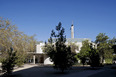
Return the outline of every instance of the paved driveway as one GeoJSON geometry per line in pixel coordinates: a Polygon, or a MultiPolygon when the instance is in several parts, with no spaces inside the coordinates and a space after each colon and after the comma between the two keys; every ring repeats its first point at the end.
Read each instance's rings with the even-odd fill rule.
{"type": "Polygon", "coordinates": [[[98,69],[94,69],[94,70],[89,67],[73,67],[72,69],[68,70],[63,73],[61,73],[61,71],[53,69],[51,66],[44,66],[30,65],[26,65],[22,68],[20,68],[21,70],[18,69],[16,70],[15,71],[11,77],[116,77],[116,69],[102,68],[98,69]]]}
{"type": "Polygon", "coordinates": [[[40,67],[37,66],[27,69],[15,72],[12,74],[16,77],[87,77],[94,74],[104,71],[105,70],[100,69],[96,70],[92,70],[88,68],[90,67],[73,67],[72,69],[68,70],[63,73],[61,73],[61,71],[53,69],[52,67],[40,67]]]}

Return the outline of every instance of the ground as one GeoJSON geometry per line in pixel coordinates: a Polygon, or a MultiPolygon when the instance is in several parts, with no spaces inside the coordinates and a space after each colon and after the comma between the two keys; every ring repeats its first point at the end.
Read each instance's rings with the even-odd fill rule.
{"type": "Polygon", "coordinates": [[[17,69],[14,70],[16,71],[14,71],[12,76],[10,77],[116,77],[116,69],[111,69],[111,66],[104,67],[98,68],[94,68],[94,69],[90,67],[86,66],[84,67],[80,66],[76,66],[72,68],[71,69],[64,72],[65,73],[60,73],[62,72],[54,69],[52,68],[54,67],[48,66],[34,65],[30,65],[26,64],[28,65],[24,65],[24,67],[21,67],[17,69]]]}

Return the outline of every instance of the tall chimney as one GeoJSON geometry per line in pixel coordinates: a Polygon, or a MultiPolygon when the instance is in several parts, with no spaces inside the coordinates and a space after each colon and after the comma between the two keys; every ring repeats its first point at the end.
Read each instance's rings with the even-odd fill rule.
{"type": "Polygon", "coordinates": [[[72,22],[71,29],[71,39],[74,39],[74,27],[72,22]]]}

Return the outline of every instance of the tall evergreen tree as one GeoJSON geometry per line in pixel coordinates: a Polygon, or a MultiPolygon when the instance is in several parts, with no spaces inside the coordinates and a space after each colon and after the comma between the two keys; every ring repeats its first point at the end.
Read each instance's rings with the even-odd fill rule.
{"type": "Polygon", "coordinates": [[[44,49],[44,53],[45,51],[50,57],[54,64],[54,68],[56,69],[60,69],[62,72],[67,69],[69,68],[75,63],[76,59],[74,56],[75,56],[75,54],[71,52],[71,50],[70,46],[66,46],[65,44],[66,40],[66,35],[64,34],[65,30],[64,29],[61,25],[61,22],[59,22],[58,26],[56,26],[57,35],[56,32],[53,30],[52,29],[50,40],[49,38],[49,43],[45,45],[44,49]]]}
{"type": "Polygon", "coordinates": [[[91,43],[90,42],[90,47],[91,51],[90,49],[89,54],[90,63],[91,67],[96,67],[100,65],[100,59],[99,54],[95,46],[91,43]]]}
{"type": "Polygon", "coordinates": [[[15,64],[16,66],[17,55],[16,57],[16,52],[12,50],[14,49],[10,48],[7,52],[6,56],[7,54],[7,57],[6,58],[2,60],[2,69],[5,73],[5,74],[9,75],[10,73],[11,75],[14,68],[15,64]]]}

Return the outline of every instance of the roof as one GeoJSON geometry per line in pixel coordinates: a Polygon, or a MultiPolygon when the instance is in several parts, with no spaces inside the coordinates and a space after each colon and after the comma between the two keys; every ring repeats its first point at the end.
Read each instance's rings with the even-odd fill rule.
{"type": "Polygon", "coordinates": [[[67,40],[67,42],[81,42],[87,40],[91,41],[91,39],[87,38],[72,38],[74,39],[70,38],[66,38],[67,40]]]}
{"type": "MultiPolygon", "coordinates": [[[[81,42],[87,40],[91,41],[91,39],[89,38],[66,38],[66,42],[81,42]]],[[[55,40],[57,39],[53,38],[53,42],[55,42],[55,40]]]]}

